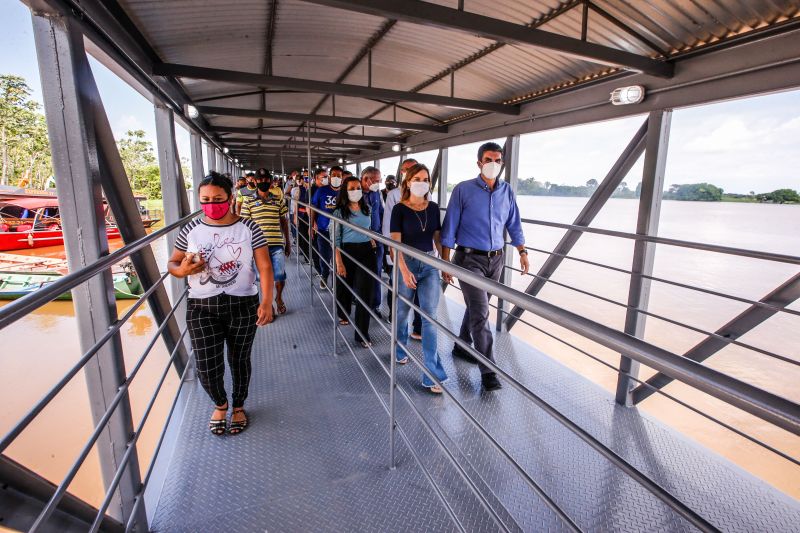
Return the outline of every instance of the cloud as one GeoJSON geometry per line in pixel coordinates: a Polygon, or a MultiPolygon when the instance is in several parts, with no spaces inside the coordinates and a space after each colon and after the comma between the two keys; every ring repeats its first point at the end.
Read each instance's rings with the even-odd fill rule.
{"type": "Polygon", "coordinates": [[[145,127],[137,116],[129,114],[123,114],[116,119],[112,128],[115,138],[119,139],[123,137],[127,131],[145,129],[145,127]]]}

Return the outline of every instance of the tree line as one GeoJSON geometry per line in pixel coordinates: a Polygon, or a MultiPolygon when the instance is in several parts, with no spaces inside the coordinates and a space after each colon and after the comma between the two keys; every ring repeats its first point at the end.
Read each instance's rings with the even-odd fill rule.
{"type": "MultiPolygon", "coordinates": [[[[0,162],[2,169],[0,184],[35,189],[46,189],[54,186],[52,162],[46,122],[40,104],[31,98],[32,91],[23,77],[7,74],[0,74],[0,162]]],[[[144,195],[151,199],[162,198],[161,190],[160,171],[151,141],[146,140],[144,130],[131,130],[116,142],[130,183],[135,194],[144,195]]],[[[182,170],[185,178],[189,177],[188,161],[182,157],[182,170]]]]}
{"type": "MultiPolygon", "coordinates": [[[[673,184],[663,194],[664,200],[690,201],[708,201],[774,203],[785,204],[800,203],[800,196],[797,191],[790,189],[779,189],[771,192],[759,193],[752,191],[748,194],[725,193],[723,189],[715,185],[703,182],[690,184],[673,184]]],[[[585,185],[559,185],[548,181],[542,182],[532,178],[528,178],[518,181],[517,195],[568,197],[590,197],[599,186],[599,182],[595,179],[588,180],[585,185]]],[[[639,198],[641,194],[641,181],[631,190],[626,182],[622,182],[612,193],[612,198],[635,199],[639,198]]],[[[448,188],[451,192],[456,184],[449,184],[448,188]]]]}

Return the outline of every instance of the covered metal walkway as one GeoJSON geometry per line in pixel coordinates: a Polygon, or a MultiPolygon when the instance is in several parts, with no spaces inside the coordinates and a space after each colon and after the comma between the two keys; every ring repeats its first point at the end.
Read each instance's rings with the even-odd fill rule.
{"type": "MultiPolygon", "coordinates": [[[[800,503],[639,411],[636,404],[675,380],[767,423],[769,429],[800,436],[800,406],[795,398],[785,398],[702,363],[730,344],[797,368],[796,356],[763,350],[741,338],[775,314],[799,316],[800,276],[795,270],[766,295],[742,298],[729,288],[703,288],[654,275],[656,247],[670,246],[796,266],[800,257],[660,237],[659,222],[673,109],[800,87],[800,4],[797,0],[765,1],[477,0],[243,0],[235,2],[124,0],[23,0],[30,8],[65,235],[70,276],[0,310],[0,331],[67,290],[73,291],[82,357],[0,439],[0,516],[30,531],[304,531],[530,531],[591,530],[624,531],[798,531],[800,503]],[[165,236],[170,249],[177,229],[193,217],[174,130],[178,123],[190,131],[190,156],[194,185],[210,170],[236,174],[261,165],[281,174],[298,165],[367,164],[437,150],[431,176],[440,208],[447,208],[449,147],[504,137],[504,179],[515,189],[519,181],[521,134],[636,115],[645,120],[571,224],[529,219],[525,223],[565,230],[554,249],[527,249],[548,255],[524,293],[510,288],[514,263],[509,253],[501,282],[486,289],[499,298],[496,349],[504,390],[482,394],[477,369],[448,356],[463,308],[445,298],[440,309],[440,348],[450,379],[444,397],[433,397],[420,387],[417,367],[398,367],[396,388],[388,375],[390,336],[373,322],[374,353],[349,347],[350,329],[335,333],[330,294],[316,290],[301,266],[289,266],[288,314],[258,333],[249,410],[252,426],[240,436],[211,437],[206,427],[210,407],[193,376],[184,318],[185,283],[162,274],[149,244],[165,236]],[[92,55],[153,103],[166,228],[146,235],[87,54],[92,55]],[[86,376],[94,430],[63,480],[48,480],[3,453],[79,373],[86,376]],[[624,325],[611,328],[536,297],[563,262],[575,260],[629,275],[624,325]],[[507,333],[528,312],[614,352],[617,390],[614,396],[507,333]],[[703,329],[649,310],[650,282],[665,283],[749,306],[717,329],[703,329]],[[639,157],[645,158],[635,234],[593,227],[593,221],[639,157]],[[183,379],[151,464],[139,464],[139,438],[166,376],[174,371],[183,379]],[[128,388],[159,338],[171,355],[140,419],[134,419],[128,388]],[[634,241],[633,254],[624,269],[570,254],[586,232],[634,241]],[[132,367],[123,356],[122,327],[145,301],[159,326],[146,350],[132,367]],[[129,256],[147,293],[120,317],[111,288],[110,265],[129,256]],[[670,322],[707,338],[682,355],[645,341],[645,318],[670,322]],[[76,473],[93,449],[98,454],[105,497],[91,505],[69,492],[76,473]],[[109,255],[101,197],[105,196],[127,246],[109,255]],[[642,86],[647,97],[636,105],[611,105],[609,93],[624,86],[642,86]],[[640,366],[656,375],[640,380],[640,366]]],[[[789,469],[800,466],[799,458],[673,397],[683,406],[780,457],[789,469]]],[[[475,286],[487,280],[418,252],[419,257],[475,286]]]]}
{"type": "MultiPolygon", "coordinates": [[[[413,364],[398,368],[398,387],[403,388],[476,486],[472,489],[404,401],[397,402],[397,420],[428,473],[421,469],[406,445],[399,445],[397,469],[389,470],[388,419],[369,382],[387,403],[390,384],[384,368],[389,362],[389,338],[381,326],[373,322],[371,333],[380,362],[360,346],[352,349],[351,328],[343,328],[334,356],[332,322],[321,305],[331,306],[329,293],[311,287],[306,274],[291,262],[287,292],[288,313],[258,332],[253,358],[253,375],[247,409],[252,424],[242,435],[217,438],[208,433],[207,422],[211,406],[198,383],[190,383],[188,400],[160,496],[151,510],[153,531],[500,531],[569,531],[568,527],[546,506],[513,468],[446,398],[433,396],[420,387],[419,369],[413,364]],[[425,477],[429,474],[441,491],[445,504],[425,477]],[[445,505],[451,506],[454,519],[449,516],[445,505]]],[[[637,410],[618,405],[611,394],[508,333],[496,333],[498,365],[722,531],[795,531],[800,523],[800,503],[637,410]]],[[[695,531],[687,521],[509,386],[495,394],[482,392],[477,367],[449,357],[452,343],[440,335],[440,351],[449,376],[448,389],[581,529],[600,531],[695,531]]],[[[438,318],[457,332],[464,307],[444,297],[438,318]]]]}

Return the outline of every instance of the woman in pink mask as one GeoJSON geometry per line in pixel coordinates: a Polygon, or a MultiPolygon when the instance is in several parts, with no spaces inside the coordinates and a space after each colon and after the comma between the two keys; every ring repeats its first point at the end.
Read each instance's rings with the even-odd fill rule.
{"type": "Polygon", "coordinates": [[[236,435],[247,427],[247,418],[244,408],[251,372],[251,350],[257,327],[272,322],[272,307],[273,273],[266,240],[259,226],[250,220],[242,219],[231,210],[232,184],[224,176],[212,171],[198,186],[199,202],[205,215],[190,222],[181,229],[167,267],[174,277],[188,278],[189,289],[186,318],[200,381],[215,405],[208,427],[214,435],[222,435],[227,431],[236,435]],[[229,427],[226,420],[229,404],[224,384],[224,348],[226,343],[233,384],[231,421],[229,427]],[[259,272],[262,298],[259,302],[253,259],[259,272]]]}

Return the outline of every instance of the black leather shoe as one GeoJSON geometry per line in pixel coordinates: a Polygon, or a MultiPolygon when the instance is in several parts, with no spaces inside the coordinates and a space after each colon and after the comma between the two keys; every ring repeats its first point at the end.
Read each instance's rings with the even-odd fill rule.
{"type": "Polygon", "coordinates": [[[496,373],[489,373],[481,375],[482,384],[485,391],[491,391],[498,390],[502,388],[502,384],[497,378],[496,373]]]}
{"type": "Polygon", "coordinates": [[[468,352],[457,345],[455,345],[451,353],[455,357],[461,359],[469,363],[473,364],[477,364],[478,360],[468,352]]]}

